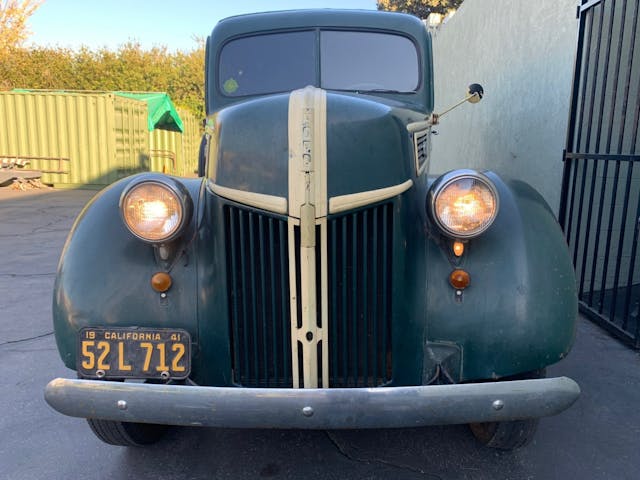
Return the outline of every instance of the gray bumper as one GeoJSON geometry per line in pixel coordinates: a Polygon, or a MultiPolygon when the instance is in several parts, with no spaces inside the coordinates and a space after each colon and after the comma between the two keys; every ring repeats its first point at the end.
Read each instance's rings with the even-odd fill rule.
{"type": "Polygon", "coordinates": [[[572,405],[580,394],[579,386],[567,377],[503,382],[451,385],[350,389],[268,389],[186,386],[107,382],[87,380],[54,379],[45,388],[45,400],[57,411],[68,416],[135,422],[193,426],[264,428],[336,429],[345,428],[386,428],[498,421],[539,417],[557,414],[572,405]]]}

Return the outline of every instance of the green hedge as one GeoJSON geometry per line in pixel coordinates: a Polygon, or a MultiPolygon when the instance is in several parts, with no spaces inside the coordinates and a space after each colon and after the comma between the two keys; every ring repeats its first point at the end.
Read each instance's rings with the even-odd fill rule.
{"type": "Polygon", "coordinates": [[[22,48],[10,49],[0,53],[0,90],[23,89],[45,89],[107,91],[158,91],[168,93],[176,105],[188,109],[198,118],[204,118],[204,49],[203,42],[199,42],[198,48],[189,52],[170,52],[166,47],[156,47],[150,50],[144,50],[138,43],[126,43],[115,52],[105,49],[95,51],[85,48],[76,51],[62,48],[22,48]]]}

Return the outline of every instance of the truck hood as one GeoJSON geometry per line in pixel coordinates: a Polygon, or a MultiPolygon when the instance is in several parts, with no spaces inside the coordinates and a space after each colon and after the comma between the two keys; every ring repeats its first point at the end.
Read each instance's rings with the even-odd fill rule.
{"type": "Polygon", "coordinates": [[[326,196],[321,196],[319,201],[328,201],[335,197],[388,189],[408,182],[414,174],[415,169],[412,139],[405,128],[407,123],[423,117],[398,105],[383,104],[371,97],[365,98],[326,92],[316,88],[308,87],[289,94],[283,94],[251,100],[224,109],[216,115],[213,148],[210,152],[210,162],[215,161],[215,167],[209,169],[211,183],[220,192],[239,191],[279,198],[290,202],[292,191],[304,189],[305,176],[293,172],[307,169],[323,177],[321,189],[326,189],[326,196]],[[300,166],[308,161],[312,162],[306,167],[300,166]]]}

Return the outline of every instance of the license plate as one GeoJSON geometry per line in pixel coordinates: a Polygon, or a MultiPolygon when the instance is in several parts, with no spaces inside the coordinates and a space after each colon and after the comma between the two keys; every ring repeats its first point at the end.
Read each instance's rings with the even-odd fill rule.
{"type": "Polygon", "coordinates": [[[160,379],[165,380],[186,378],[190,374],[191,342],[189,333],[180,329],[119,328],[84,328],[79,331],[78,341],[77,370],[80,376],[87,378],[117,378],[160,379]]]}

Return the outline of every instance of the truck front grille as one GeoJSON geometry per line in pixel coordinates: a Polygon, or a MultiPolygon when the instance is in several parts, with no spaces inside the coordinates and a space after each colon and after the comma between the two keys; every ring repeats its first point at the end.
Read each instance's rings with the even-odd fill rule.
{"type": "Polygon", "coordinates": [[[385,204],[339,217],[329,221],[328,239],[329,275],[329,322],[330,342],[329,356],[330,385],[344,387],[373,387],[387,382],[391,377],[391,270],[392,238],[392,204],[385,204]]]}
{"type": "Polygon", "coordinates": [[[289,307],[289,281],[287,235],[287,221],[235,207],[225,207],[225,223],[227,251],[227,281],[229,296],[230,326],[234,382],[247,387],[292,387],[290,318],[289,307]]]}
{"type": "MultiPolygon", "coordinates": [[[[391,381],[391,285],[393,210],[390,202],[329,219],[327,240],[329,291],[329,387],[374,387],[391,381]]],[[[228,291],[233,374],[235,383],[247,387],[292,387],[291,346],[291,329],[287,219],[227,204],[225,211],[228,291]]],[[[299,242],[299,235],[294,235],[295,242],[299,242]]]]}

